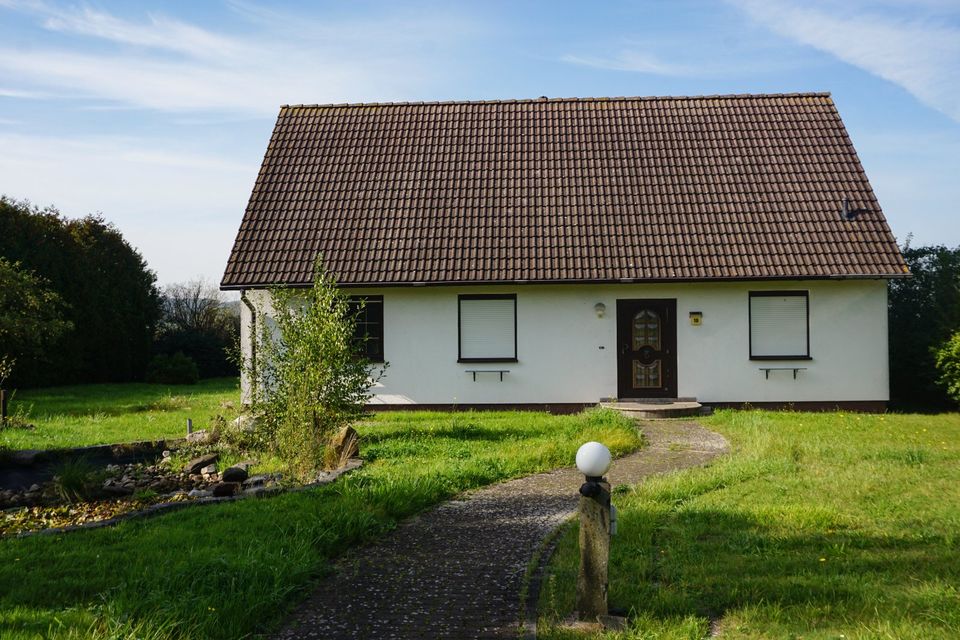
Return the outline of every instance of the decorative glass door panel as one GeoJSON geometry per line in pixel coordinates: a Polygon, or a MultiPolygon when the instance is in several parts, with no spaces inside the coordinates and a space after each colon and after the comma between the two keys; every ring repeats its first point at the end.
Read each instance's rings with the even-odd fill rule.
{"type": "Polygon", "coordinates": [[[634,316],[632,328],[633,350],[639,350],[645,347],[649,347],[655,350],[659,351],[661,342],[661,327],[660,316],[655,312],[645,308],[634,316]]]}
{"type": "Polygon", "coordinates": [[[618,369],[618,397],[633,398],[676,397],[676,300],[617,300],[618,369]]]}
{"type": "Polygon", "coordinates": [[[649,364],[642,364],[640,360],[633,359],[633,385],[634,389],[657,389],[662,386],[661,363],[659,360],[653,362],[649,364]]]}

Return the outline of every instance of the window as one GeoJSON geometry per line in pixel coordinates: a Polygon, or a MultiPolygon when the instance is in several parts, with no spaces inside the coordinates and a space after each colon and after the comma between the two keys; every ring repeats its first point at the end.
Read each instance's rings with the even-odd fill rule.
{"type": "Polygon", "coordinates": [[[516,362],[516,294],[507,295],[460,295],[458,299],[459,335],[459,352],[458,361],[463,362],[516,362]]]}
{"type": "Polygon", "coordinates": [[[809,359],[809,315],[807,291],[766,291],[749,293],[750,359],[809,359]]]}
{"type": "Polygon", "coordinates": [[[383,296],[350,296],[349,301],[350,311],[355,319],[354,342],[360,355],[373,362],[384,362],[383,317],[383,296]]]}

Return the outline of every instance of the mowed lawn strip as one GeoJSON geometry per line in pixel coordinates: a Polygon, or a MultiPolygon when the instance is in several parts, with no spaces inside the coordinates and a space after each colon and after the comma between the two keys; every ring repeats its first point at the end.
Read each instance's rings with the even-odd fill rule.
{"type": "MultiPolygon", "coordinates": [[[[960,415],[870,415],[843,413],[745,412],[722,411],[703,422],[732,441],[733,453],[705,468],[648,480],[636,489],[613,497],[620,510],[620,535],[613,540],[610,575],[610,605],[631,610],[631,630],[602,636],[613,638],[701,638],[709,635],[712,623],[723,638],[865,639],[870,638],[960,638],[960,415]]],[[[553,626],[572,611],[578,558],[574,526],[563,537],[541,597],[541,639],[584,637],[553,626]]]]}
{"type": "Polygon", "coordinates": [[[11,449],[37,449],[64,448],[184,437],[186,430],[186,419],[192,419],[196,429],[208,427],[212,416],[230,413],[223,408],[223,403],[239,401],[239,383],[237,378],[206,379],[195,385],[121,384],[105,384],[70,386],[16,391],[9,407],[10,415],[21,415],[24,420],[34,425],[35,429],[0,429],[0,447],[11,449]]]}
{"type": "Polygon", "coordinates": [[[328,560],[348,547],[387,533],[400,520],[465,490],[502,480],[572,464],[577,448],[586,440],[599,440],[621,455],[641,445],[634,423],[611,411],[593,410],[571,417],[529,412],[381,414],[359,425],[364,466],[330,486],[299,493],[186,510],[151,519],[130,521],[114,528],[58,536],[0,540],[0,638],[240,638],[276,624],[328,565],[328,560]]]}

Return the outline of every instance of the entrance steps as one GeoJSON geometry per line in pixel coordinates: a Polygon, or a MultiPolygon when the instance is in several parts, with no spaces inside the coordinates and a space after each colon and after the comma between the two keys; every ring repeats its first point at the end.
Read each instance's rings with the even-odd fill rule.
{"type": "Polygon", "coordinates": [[[659,399],[636,399],[632,398],[623,400],[609,399],[602,399],[600,406],[616,410],[628,417],[636,419],[661,419],[689,417],[702,415],[707,411],[695,398],[659,399]]]}

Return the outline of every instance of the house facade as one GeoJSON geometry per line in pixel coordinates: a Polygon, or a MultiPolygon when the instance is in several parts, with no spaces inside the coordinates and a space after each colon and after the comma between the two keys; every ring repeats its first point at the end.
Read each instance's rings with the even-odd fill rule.
{"type": "Polygon", "coordinates": [[[683,98],[622,98],[283,107],[221,285],[243,292],[243,344],[252,356],[252,310],[265,304],[270,285],[307,286],[317,255],[350,295],[366,302],[358,325],[368,358],[390,364],[375,390],[379,406],[544,406],[561,411],[612,399],[693,398],[710,404],[740,403],[880,409],[888,399],[887,280],[908,273],[832,100],[827,93],[683,98]]]}

